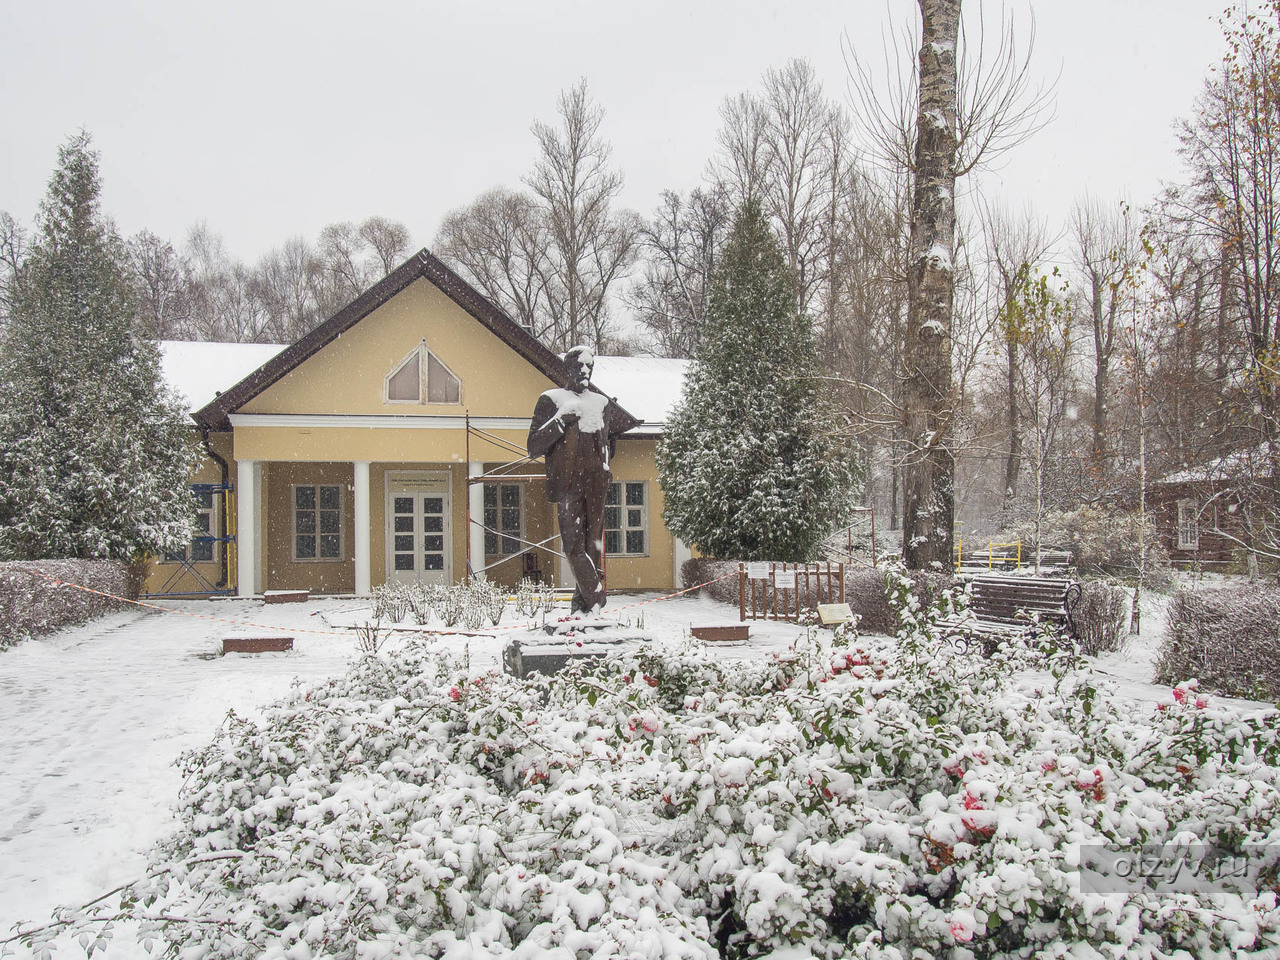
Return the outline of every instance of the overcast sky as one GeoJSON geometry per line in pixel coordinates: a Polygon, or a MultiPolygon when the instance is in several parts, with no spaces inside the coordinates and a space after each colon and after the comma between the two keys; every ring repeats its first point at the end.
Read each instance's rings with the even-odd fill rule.
{"type": "MultiPolygon", "coordinates": [[[[795,0],[787,5],[753,0],[620,3],[580,0],[502,0],[439,2],[221,0],[208,4],[138,0],[0,0],[0,102],[5,144],[0,153],[0,209],[30,224],[63,141],[82,126],[90,131],[103,160],[104,206],[125,235],[146,228],[178,245],[199,219],[222,234],[232,255],[251,261],[294,234],[313,239],[324,224],[378,214],[405,222],[417,247],[430,245],[443,215],[496,185],[517,186],[536,158],[530,122],[555,119],[556,94],[583,76],[606,115],[604,130],[627,182],[622,202],[648,215],[663,188],[689,189],[703,178],[725,96],[759,88],[762,72],[797,56],[811,60],[828,93],[848,103],[842,38],[869,57],[880,58],[883,30],[919,16],[915,0],[795,0]]],[[[1013,208],[1030,205],[1056,223],[1085,190],[1109,200],[1123,195],[1141,205],[1163,181],[1180,176],[1171,124],[1188,112],[1208,69],[1222,52],[1216,0],[1008,0],[1019,24],[1036,14],[1035,67],[1044,78],[1059,76],[1056,120],[1008,160],[994,189],[1013,208]]],[[[998,21],[1001,4],[988,1],[986,11],[998,21]]]]}

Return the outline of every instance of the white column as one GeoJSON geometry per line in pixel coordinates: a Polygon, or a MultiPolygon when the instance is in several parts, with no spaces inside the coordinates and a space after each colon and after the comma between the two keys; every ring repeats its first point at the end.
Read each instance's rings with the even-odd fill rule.
{"type": "Polygon", "coordinates": [[[354,497],[353,528],[354,590],[357,595],[365,596],[371,594],[371,541],[370,518],[370,461],[354,461],[353,466],[354,481],[353,486],[354,497]]]}
{"type": "Polygon", "coordinates": [[[237,592],[240,597],[250,597],[256,594],[258,567],[257,557],[258,511],[258,462],[250,460],[238,460],[237,465],[236,506],[237,510],[236,542],[237,546],[237,592]]]}
{"type": "MultiPolygon", "coordinates": [[[[485,566],[484,531],[482,526],[484,515],[484,483],[468,483],[468,494],[469,512],[472,520],[468,530],[470,559],[472,566],[472,572],[478,572],[485,566]]],[[[468,462],[468,478],[482,477],[484,471],[483,462],[468,462]]]]}
{"type": "Polygon", "coordinates": [[[681,581],[681,570],[684,563],[692,558],[690,549],[683,541],[673,536],[673,559],[674,563],[673,578],[673,589],[678,590],[682,589],[684,585],[681,581]]]}

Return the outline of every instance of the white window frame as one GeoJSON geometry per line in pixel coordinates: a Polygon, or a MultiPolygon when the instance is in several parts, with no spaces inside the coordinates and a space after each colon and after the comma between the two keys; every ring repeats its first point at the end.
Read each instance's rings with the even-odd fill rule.
{"type": "Polygon", "coordinates": [[[1198,525],[1198,513],[1192,501],[1187,499],[1177,501],[1177,550],[1194,551],[1199,550],[1198,525]]]}
{"type": "Polygon", "coordinates": [[[194,563],[210,563],[216,560],[215,540],[207,539],[216,537],[218,512],[218,506],[220,498],[215,490],[192,490],[197,500],[196,516],[208,516],[207,529],[202,533],[198,528],[196,535],[203,537],[203,542],[199,543],[193,538],[188,548],[188,555],[194,563]],[[197,557],[197,548],[205,548],[208,552],[208,557],[197,557]],[[209,503],[207,507],[200,502],[201,496],[209,496],[209,503]]]}
{"type": "Polygon", "coordinates": [[[299,483],[291,485],[291,557],[294,562],[303,563],[340,563],[345,561],[345,499],[343,492],[345,485],[341,483],[299,483]],[[338,521],[337,525],[338,551],[337,556],[329,557],[321,556],[320,505],[322,488],[336,488],[338,492],[338,521]],[[312,510],[306,511],[315,513],[315,528],[314,532],[316,556],[310,557],[300,557],[297,552],[298,518],[301,511],[297,504],[297,491],[303,488],[310,488],[314,490],[316,507],[312,510]]]}
{"type": "Polygon", "coordinates": [[[609,507],[606,507],[606,525],[604,529],[606,545],[609,532],[617,532],[622,549],[616,552],[606,551],[608,556],[627,558],[637,558],[650,556],[651,538],[649,519],[649,481],[617,480],[611,482],[610,488],[618,487],[618,504],[620,525],[616,527],[608,527],[607,520],[609,507]],[[630,531],[643,532],[645,549],[639,552],[628,552],[626,534],[630,531]],[[628,505],[626,499],[627,485],[639,485],[643,492],[643,503],[638,505],[628,505]],[[637,509],[641,511],[640,524],[629,524],[629,511],[637,509]]]}
{"type": "Polygon", "coordinates": [[[431,350],[424,339],[397,363],[392,368],[384,377],[383,392],[384,403],[391,405],[406,405],[461,406],[463,402],[463,387],[461,378],[431,350]],[[458,384],[458,400],[430,402],[428,374],[431,359],[435,360],[458,384]],[[391,380],[410,362],[417,363],[419,374],[419,395],[417,399],[392,399],[390,395],[391,380]]]}
{"type": "Polygon", "coordinates": [[[485,534],[485,555],[504,558],[518,555],[527,549],[525,532],[526,516],[526,501],[524,485],[519,483],[486,482],[484,485],[486,496],[489,489],[495,489],[496,505],[496,524],[488,524],[490,507],[483,505],[485,534]],[[502,526],[503,492],[507,488],[514,488],[517,492],[519,500],[517,505],[519,522],[518,529],[514,531],[507,530],[502,526]],[[498,549],[492,553],[488,549],[489,545],[487,541],[490,536],[496,536],[498,549]],[[515,540],[514,549],[506,550],[503,540],[515,540]]]}

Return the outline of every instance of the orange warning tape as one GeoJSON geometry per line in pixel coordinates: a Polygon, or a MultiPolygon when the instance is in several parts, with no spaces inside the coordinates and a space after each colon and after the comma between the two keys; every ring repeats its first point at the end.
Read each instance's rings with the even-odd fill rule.
{"type": "MultiPolygon", "coordinates": [[[[356,627],[325,631],[298,627],[267,625],[254,622],[194,613],[165,607],[153,603],[122,597],[72,582],[61,580],[39,571],[21,570],[25,573],[42,578],[56,584],[117,601],[165,613],[177,614],[191,618],[243,627],[274,630],[282,632],[327,636],[349,636],[355,631],[356,627]]],[[[388,627],[387,629],[436,636],[488,634],[522,629],[529,630],[538,624],[535,620],[524,623],[499,627],[495,626],[491,631],[462,631],[447,629],[418,629],[399,627],[388,627]]],[[[665,595],[614,608],[612,612],[619,612],[675,598],[728,578],[739,576],[736,570],[723,576],[665,595]]]]}

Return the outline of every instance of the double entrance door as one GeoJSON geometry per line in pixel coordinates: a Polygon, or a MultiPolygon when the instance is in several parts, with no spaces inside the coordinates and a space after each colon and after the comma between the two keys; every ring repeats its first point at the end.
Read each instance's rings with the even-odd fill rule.
{"type": "Polygon", "coordinates": [[[451,516],[451,483],[448,473],[392,473],[387,476],[386,531],[388,578],[403,582],[452,583],[451,516]]]}

